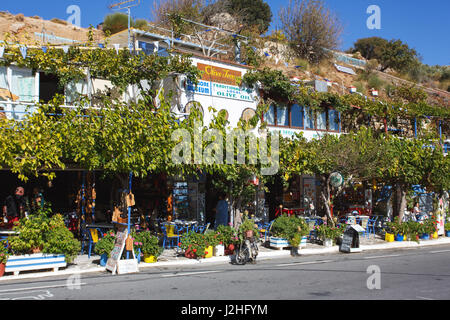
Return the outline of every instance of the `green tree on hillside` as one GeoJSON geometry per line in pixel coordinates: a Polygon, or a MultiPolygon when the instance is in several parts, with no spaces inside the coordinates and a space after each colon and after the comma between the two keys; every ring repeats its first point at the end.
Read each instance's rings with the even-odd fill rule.
{"type": "Polygon", "coordinates": [[[288,7],[282,8],[280,12],[280,17],[282,29],[295,53],[301,58],[307,59],[310,63],[318,63],[329,55],[325,49],[336,49],[338,46],[342,29],[342,25],[336,16],[327,8],[322,0],[290,0],[288,7]]]}

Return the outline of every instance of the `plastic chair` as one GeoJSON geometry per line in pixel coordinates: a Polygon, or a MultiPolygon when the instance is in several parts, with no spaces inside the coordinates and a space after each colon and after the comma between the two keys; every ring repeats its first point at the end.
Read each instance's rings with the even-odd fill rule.
{"type": "Polygon", "coordinates": [[[374,236],[376,235],[376,231],[378,216],[373,216],[369,218],[367,225],[366,230],[368,234],[368,235],[373,234],[374,236]]]}
{"type": "Polygon", "coordinates": [[[92,250],[95,246],[95,245],[101,237],[101,233],[102,234],[100,230],[96,228],[91,229],[85,230],[87,231],[88,239],[88,258],[90,258],[92,251],[92,250]]]}
{"type": "Polygon", "coordinates": [[[168,233],[167,230],[167,225],[163,224],[162,226],[163,234],[163,248],[165,248],[169,249],[174,247],[179,248],[178,244],[180,239],[180,229],[175,224],[174,229],[174,233],[168,233]],[[174,242],[175,240],[175,244],[174,246],[174,242]]]}

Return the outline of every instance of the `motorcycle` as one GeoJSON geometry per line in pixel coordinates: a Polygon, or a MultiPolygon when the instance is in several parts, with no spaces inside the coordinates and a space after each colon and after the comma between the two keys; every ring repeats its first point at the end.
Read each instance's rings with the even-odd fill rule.
{"type": "Polygon", "coordinates": [[[256,259],[258,254],[258,249],[257,240],[253,235],[250,237],[246,237],[244,241],[243,241],[236,247],[235,252],[235,260],[236,264],[241,265],[245,265],[247,262],[256,263],[256,259]]]}

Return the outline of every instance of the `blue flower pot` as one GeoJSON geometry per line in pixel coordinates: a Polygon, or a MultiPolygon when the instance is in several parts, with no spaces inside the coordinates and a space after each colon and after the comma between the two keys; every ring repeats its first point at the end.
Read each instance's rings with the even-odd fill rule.
{"type": "Polygon", "coordinates": [[[398,233],[395,237],[395,241],[403,241],[404,240],[404,236],[399,234],[398,233]]]}
{"type": "Polygon", "coordinates": [[[100,266],[104,267],[105,266],[106,266],[108,258],[108,255],[106,254],[102,254],[100,260],[100,266]]]}
{"type": "Polygon", "coordinates": [[[445,232],[446,237],[450,237],[450,230],[448,230],[446,231],[445,232]]]}
{"type": "Polygon", "coordinates": [[[137,249],[139,250],[135,251],[135,256],[137,260],[138,263],[142,262],[141,261],[141,249],[137,249]]]}
{"type": "Polygon", "coordinates": [[[420,239],[427,240],[431,239],[430,238],[429,234],[422,234],[420,237],[420,239]]]}

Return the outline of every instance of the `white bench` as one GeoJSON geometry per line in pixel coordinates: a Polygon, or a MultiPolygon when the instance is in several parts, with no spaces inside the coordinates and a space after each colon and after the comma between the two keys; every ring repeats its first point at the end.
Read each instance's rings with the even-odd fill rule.
{"type": "Polygon", "coordinates": [[[58,271],[58,269],[67,266],[65,259],[65,255],[59,254],[45,254],[39,253],[37,254],[26,255],[16,256],[9,256],[9,257],[5,266],[5,273],[12,272],[17,276],[22,271],[40,270],[49,269],[53,269],[53,271],[58,271]]]}

